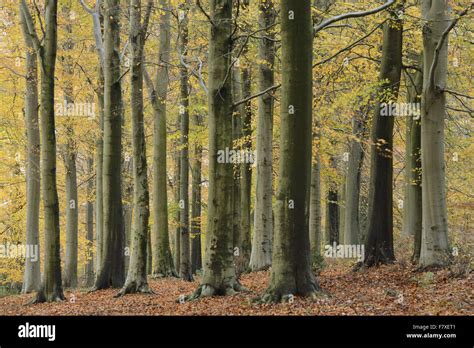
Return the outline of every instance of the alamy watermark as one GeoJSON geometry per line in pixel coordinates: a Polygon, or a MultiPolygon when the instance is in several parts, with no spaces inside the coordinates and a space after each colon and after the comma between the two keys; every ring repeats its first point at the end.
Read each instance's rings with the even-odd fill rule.
{"type": "Polygon", "coordinates": [[[87,102],[79,103],[69,102],[65,100],[61,103],[56,103],[55,108],[55,113],[57,116],[70,117],[86,117],[92,119],[96,117],[95,108],[95,103],[87,102]]]}
{"type": "Polygon", "coordinates": [[[333,245],[325,245],[325,249],[324,256],[330,258],[357,258],[358,261],[363,261],[365,256],[365,245],[356,244],[350,245],[338,244],[334,241],[333,245]]]}
{"type": "Polygon", "coordinates": [[[403,117],[412,117],[416,120],[420,119],[421,115],[421,103],[394,103],[390,102],[388,103],[381,103],[380,108],[380,116],[403,117]]]}
{"type": "Polygon", "coordinates": [[[30,259],[31,262],[37,262],[39,258],[39,248],[37,244],[25,244],[27,245],[19,244],[13,244],[8,242],[4,244],[0,244],[0,258],[19,258],[30,259]]]}
{"type": "Polygon", "coordinates": [[[247,149],[237,150],[226,148],[223,150],[217,150],[217,163],[246,164],[252,164],[256,163],[256,151],[249,150],[247,149]]]}

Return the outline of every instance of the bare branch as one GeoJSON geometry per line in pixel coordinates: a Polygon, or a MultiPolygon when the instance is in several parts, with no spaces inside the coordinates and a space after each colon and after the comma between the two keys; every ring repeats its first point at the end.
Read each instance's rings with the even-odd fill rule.
{"type": "Polygon", "coordinates": [[[270,87],[262,91],[252,95],[239,101],[234,103],[233,106],[234,108],[253,99],[257,98],[263,95],[273,91],[276,90],[281,87],[281,84],[279,84],[270,87]]]}
{"type": "Polygon", "coordinates": [[[327,27],[331,24],[345,19],[352,18],[357,18],[362,17],[380,12],[388,8],[393,5],[396,1],[397,0],[389,0],[388,2],[374,9],[365,11],[357,12],[352,12],[333,17],[323,22],[314,28],[314,36],[318,32],[327,27]]]}

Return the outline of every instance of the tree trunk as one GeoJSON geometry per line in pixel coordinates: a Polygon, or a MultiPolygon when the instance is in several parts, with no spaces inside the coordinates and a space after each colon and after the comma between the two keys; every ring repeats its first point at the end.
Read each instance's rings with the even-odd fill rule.
{"type": "Polygon", "coordinates": [[[124,280],[124,234],[123,213],[121,197],[121,155],[122,149],[121,142],[122,110],[122,102],[120,76],[120,60],[119,55],[120,33],[119,19],[120,11],[120,0],[106,0],[104,10],[104,135],[103,162],[103,221],[101,263],[95,284],[95,289],[102,289],[110,287],[122,287],[124,280]]]}
{"type": "MultiPolygon", "coordinates": [[[[405,166],[405,184],[406,182],[404,205],[403,234],[410,236],[414,236],[414,250],[412,260],[414,263],[418,263],[421,247],[422,219],[422,199],[421,176],[421,121],[419,117],[409,117],[406,121],[406,143],[405,166]]],[[[406,72],[407,90],[407,102],[411,104],[420,104],[423,86],[422,57],[418,55],[418,69],[415,73],[406,72]]]]}
{"type": "MultiPolygon", "coordinates": [[[[191,266],[193,274],[202,269],[201,235],[201,186],[202,174],[201,170],[202,160],[202,147],[198,140],[194,146],[194,159],[192,167],[192,195],[191,218],[191,266]]],[[[196,127],[202,127],[201,115],[195,115],[193,119],[196,127]]]]}
{"type": "Polygon", "coordinates": [[[94,263],[93,254],[94,232],[93,224],[94,222],[94,208],[92,200],[93,188],[93,183],[92,176],[94,168],[94,164],[93,157],[89,157],[87,161],[88,165],[88,172],[91,177],[87,183],[87,189],[86,212],[86,238],[87,242],[86,251],[85,282],[85,286],[89,287],[93,286],[94,278],[94,263]]]}
{"type": "MultiPolygon", "coordinates": [[[[151,90],[151,98],[154,112],[153,137],[153,201],[152,212],[153,222],[151,234],[152,240],[152,276],[157,277],[161,277],[176,276],[171,252],[168,225],[167,175],[166,106],[169,78],[168,68],[170,53],[170,6],[168,0],[160,0],[159,5],[165,10],[160,12],[159,37],[159,57],[158,61],[159,65],[156,75],[155,85],[151,90]]],[[[152,83],[147,79],[148,88],[152,83]]]]}
{"type": "Polygon", "coordinates": [[[319,146],[314,160],[316,161],[312,163],[311,176],[310,200],[309,223],[309,231],[312,261],[313,263],[318,262],[318,260],[321,255],[321,244],[322,240],[321,225],[322,216],[321,209],[321,188],[320,177],[321,167],[319,151],[319,146]]]}
{"type": "Polygon", "coordinates": [[[392,263],[395,259],[393,247],[393,194],[392,190],[393,182],[393,129],[394,121],[393,116],[382,116],[382,103],[396,102],[399,88],[402,63],[402,34],[403,30],[402,21],[398,18],[396,12],[402,8],[398,6],[391,13],[392,19],[384,24],[384,31],[381,69],[379,80],[383,81],[379,93],[379,97],[375,107],[375,112],[373,120],[371,138],[371,169],[370,174],[369,197],[368,228],[364,264],[369,267],[374,265],[392,263]]]}
{"type": "MultiPolygon", "coordinates": [[[[331,180],[328,184],[327,200],[326,213],[326,239],[332,246],[334,243],[339,244],[339,217],[340,213],[339,206],[339,196],[338,187],[337,183],[331,180]]],[[[337,171],[337,162],[333,155],[330,158],[330,167],[335,171],[337,171]]]]}
{"type": "MultiPolygon", "coordinates": [[[[272,95],[266,94],[258,98],[257,133],[256,138],[257,160],[256,191],[253,239],[249,266],[252,271],[257,271],[266,269],[271,266],[273,224],[272,199],[273,190],[272,183],[273,179],[272,166],[273,109],[274,105],[274,99],[272,95]]],[[[260,63],[258,67],[258,84],[259,90],[264,90],[270,88],[274,83],[274,73],[275,47],[273,30],[269,29],[265,31],[264,39],[259,40],[258,55],[260,63]]],[[[272,0],[260,0],[259,7],[259,29],[268,28],[275,23],[276,17],[276,13],[272,0]]]]}
{"type": "Polygon", "coordinates": [[[350,147],[348,168],[345,183],[346,192],[345,193],[344,228],[342,229],[344,236],[344,244],[354,245],[359,243],[360,229],[359,211],[361,172],[364,158],[363,145],[364,136],[366,125],[366,115],[361,112],[357,115],[352,118],[352,138],[350,142],[350,147]]]}
{"type": "Polygon", "coordinates": [[[37,54],[34,48],[33,42],[28,30],[26,20],[21,12],[21,18],[22,30],[26,47],[26,83],[24,112],[28,145],[27,146],[27,157],[26,190],[27,194],[26,205],[26,245],[29,247],[37,248],[37,260],[30,258],[26,258],[25,263],[25,269],[23,281],[22,293],[30,293],[39,289],[41,282],[39,239],[39,219],[40,197],[40,139],[38,113],[38,83],[37,60],[37,54]]]}
{"type": "MultiPolygon", "coordinates": [[[[240,165],[240,188],[241,192],[240,196],[241,222],[241,226],[237,241],[238,252],[235,256],[236,272],[238,276],[243,272],[247,271],[250,259],[251,247],[251,190],[252,164],[248,161],[244,161],[240,165]]],[[[241,125],[242,149],[244,153],[249,154],[252,150],[252,131],[251,127],[252,117],[252,108],[250,100],[242,105],[242,111],[241,115],[242,119],[241,125]]],[[[242,81],[241,85],[243,98],[248,98],[251,94],[251,75],[250,60],[248,58],[241,71],[242,81]]],[[[243,0],[241,6],[241,11],[248,13],[250,0],[243,0]]],[[[248,51],[248,43],[243,47],[241,57],[245,58],[248,51]]],[[[247,32],[251,31],[250,25],[244,22],[244,28],[247,32]]]]}
{"type": "Polygon", "coordinates": [[[49,0],[45,1],[45,30],[44,39],[41,44],[35,31],[32,18],[25,0],[21,2],[23,17],[27,23],[29,32],[36,42],[35,47],[39,52],[41,62],[41,100],[40,104],[41,126],[41,150],[42,166],[41,171],[44,220],[45,251],[44,256],[44,269],[42,283],[34,302],[51,302],[64,300],[61,277],[59,213],[59,206],[56,182],[56,146],[54,100],[55,92],[55,68],[57,48],[57,1],[49,0]]]}
{"type": "Polygon", "coordinates": [[[129,38],[131,46],[131,67],[130,98],[132,129],[133,163],[133,221],[131,239],[130,261],[127,276],[124,284],[118,295],[124,295],[128,293],[151,293],[147,280],[147,250],[149,213],[149,198],[144,123],[143,100],[143,55],[147,26],[147,22],[142,23],[141,0],[130,0],[130,27],[129,38]]]}
{"type": "MultiPolygon", "coordinates": [[[[65,158],[64,158],[66,173],[66,252],[64,273],[63,286],[66,288],[77,288],[77,272],[78,250],[78,202],[77,183],[76,154],[76,150],[72,140],[68,140],[68,144],[66,148],[65,158]]],[[[68,132],[68,137],[73,138],[72,127],[70,132],[68,132]]]]}
{"type": "MultiPolygon", "coordinates": [[[[189,228],[189,89],[188,72],[186,67],[182,64],[180,67],[180,138],[180,190],[180,200],[179,204],[180,208],[180,276],[183,280],[190,281],[194,280],[192,276],[190,247],[189,228]]],[[[185,63],[187,58],[188,42],[188,22],[189,0],[181,8],[183,15],[179,24],[179,54],[185,63]]]]}
{"type": "Polygon", "coordinates": [[[176,273],[180,275],[181,255],[181,241],[180,216],[181,210],[179,206],[180,192],[180,181],[181,167],[180,154],[178,148],[178,141],[174,140],[172,143],[174,162],[174,168],[173,183],[172,190],[173,188],[174,202],[178,203],[178,207],[175,212],[174,217],[174,222],[176,226],[174,236],[174,263],[176,266],[176,273]]]}
{"type": "MultiPolygon", "coordinates": [[[[233,213],[232,218],[233,223],[232,227],[233,235],[233,245],[235,261],[240,253],[240,246],[239,242],[242,231],[242,210],[241,205],[242,201],[241,197],[242,193],[241,186],[241,164],[232,163],[233,171],[233,181],[232,204],[233,213]]],[[[232,131],[233,149],[237,151],[241,150],[242,121],[243,117],[242,116],[245,111],[243,103],[234,109],[232,120],[233,120],[232,127],[232,131]]],[[[233,100],[242,100],[242,77],[240,69],[234,65],[232,69],[232,92],[233,100]]]]}
{"type": "Polygon", "coordinates": [[[204,271],[200,286],[190,298],[195,298],[216,295],[232,295],[241,288],[236,276],[233,255],[232,214],[232,201],[233,177],[233,165],[228,163],[218,163],[218,151],[232,148],[232,95],[231,80],[228,75],[230,64],[232,45],[231,37],[232,27],[232,0],[210,0],[212,27],[210,32],[209,55],[209,78],[208,83],[209,95],[209,177],[208,216],[206,240],[206,252],[204,256],[204,271]]]}
{"type": "MultiPolygon", "coordinates": [[[[78,236],[78,209],[77,176],[77,170],[76,166],[77,152],[76,143],[74,133],[74,124],[71,118],[67,118],[65,127],[66,129],[66,140],[67,142],[63,156],[66,173],[65,185],[66,193],[66,254],[63,281],[64,288],[77,288],[78,236]]],[[[66,37],[62,46],[64,53],[62,60],[62,64],[66,80],[64,84],[64,101],[68,104],[73,104],[74,100],[73,83],[74,67],[72,57],[70,53],[74,46],[74,42],[72,38],[72,25],[69,23],[65,25],[66,37]]],[[[71,10],[69,5],[62,6],[62,12],[66,17],[70,16],[71,10]]]]}
{"type": "Polygon", "coordinates": [[[311,5],[310,1],[281,0],[282,78],[281,105],[281,126],[279,184],[276,207],[276,220],[270,285],[261,301],[268,302],[288,301],[290,295],[313,296],[320,288],[311,270],[311,258],[309,238],[309,208],[311,165],[312,113],[312,34],[311,5]]]}
{"type": "Polygon", "coordinates": [[[424,57],[424,74],[422,104],[421,129],[422,192],[423,207],[422,212],[422,226],[421,247],[419,263],[421,267],[444,266],[449,262],[449,250],[445,174],[444,143],[444,122],[446,111],[446,97],[443,91],[446,85],[447,73],[448,38],[445,39],[438,51],[437,46],[442,38],[443,33],[449,24],[448,1],[428,1],[424,0],[422,6],[422,15],[424,20],[423,35],[424,57]],[[433,63],[437,56],[437,62],[433,71],[433,63]]]}

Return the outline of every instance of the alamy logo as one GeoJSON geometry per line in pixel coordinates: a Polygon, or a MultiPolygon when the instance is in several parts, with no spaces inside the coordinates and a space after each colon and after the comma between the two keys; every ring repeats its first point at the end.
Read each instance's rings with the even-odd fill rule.
{"type": "Polygon", "coordinates": [[[34,245],[30,244],[23,245],[21,244],[13,244],[8,242],[4,244],[0,244],[0,258],[19,258],[30,259],[31,262],[37,262],[39,258],[39,248],[37,244],[34,245]]]}
{"type": "Polygon", "coordinates": [[[57,116],[72,117],[87,117],[91,119],[95,117],[95,103],[83,102],[85,103],[70,103],[66,100],[64,100],[63,103],[57,103],[56,106],[55,112],[57,116]]]}
{"type": "Polygon", "coordinates": [[[242,163],[252,164],[256,163],[256,151],[246,150],[248,149],[240,150],[236,150],[225,148],[225,150],[218,150],[217,155],[218,157],[216,162],[221,163],[243,164],[242,163]]]}
{"type": "Polygon", "coordinates": [[[18,333],[18,338],[48,338],[48,341],[55,341],[55,325],[36,325],[27,323],[18,327],[19,332],[18,333]]]}
{"type": "Polygon", "coordinates": [[[365,246],[357,244],[358,245],[345,245],[341,244],[337,245],[334,241],[333,245],[329,244],[325,246],[325,251],[324,256],[330,258],[356,258],[360,261],[363,261],[365,256],[365,246]]]}
{"type": "Polygon", "coordinates": [[[395,103],[389,102],[391,103],[382,103],[380,107],[380,116],[405,117],[412,117],[416,120],[420,119],[421,115],[421,103],[395,103]]]}

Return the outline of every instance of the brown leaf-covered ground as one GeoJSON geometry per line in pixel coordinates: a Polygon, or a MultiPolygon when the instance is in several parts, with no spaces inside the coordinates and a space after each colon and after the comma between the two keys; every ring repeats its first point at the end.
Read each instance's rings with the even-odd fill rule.
{"type": "Polygon", "coordinates": [[[295,297],[293,303],[277,304],[255,304],[251,300],[264,292],[268,281],[269,272],[261,272],[242,275],[241,283],[251,291],[230,297],[219,297],[207,298],[181,304],[176,302],[180,295],[190,294],[198,286],[198,281],[190,283],[175,279],[150,280],[150,284],[155,294],[149,295],[140,294],[114,298],[118,290],[105,290],[88,293],[86,289],[66,292],[67,301],[61,303],[25,305],[34,295],[19,295],[0,298],[0,315],[473,315],[473,273],[461,278],[452,277],[448,270],[433,272],[417,272],[410,266],[399,264],[381,267],[354,273],[347,262],[332,261],[322,272],[319,277],[322,288],[330,294],[330,298],[323,298],[316,301],[295,297]]]}

